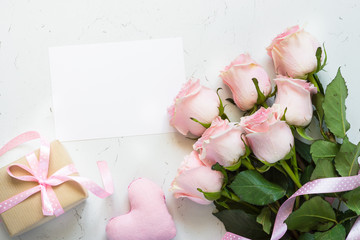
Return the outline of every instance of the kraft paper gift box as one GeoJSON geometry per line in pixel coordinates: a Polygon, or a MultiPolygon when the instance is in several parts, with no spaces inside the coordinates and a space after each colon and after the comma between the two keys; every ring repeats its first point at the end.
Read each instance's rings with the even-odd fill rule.
{"type": "MultiPolygon", "coordinates": [[[[16,236],[32,229],[56,217],[54,216],[43,216],[42,209],[41,193],[39,191],[15,206],[0,215],[8,231],[10,236],[16,236]]],[[[58,186],[52,187],[64,211],[69,210],[83,201],[88,197],[87,191],[77,183],[72,181],[68,181],[58,186]]],[[[27,182],[12,178],[7,172],[7,166],[0,169],[0,203],[22,192],[38,185],[38,182],[27,182]]],[[[64,146],[58,141],[53,141],[50,145],[50,158],[48,176],[50,176],[59,169],[65,166],[73,163],[64,146]]],[[[13,168],[12,171],[15,176],[23,175],[30,175],[25,171],[18,168],[13,168]]],[[[27,160],[23,156],[22,158],[12,163],[13,164],[22,164],[28,166],[27,160]]],[[[39,150],[35,150],[36,157],[39,157],[39,150]]]]}

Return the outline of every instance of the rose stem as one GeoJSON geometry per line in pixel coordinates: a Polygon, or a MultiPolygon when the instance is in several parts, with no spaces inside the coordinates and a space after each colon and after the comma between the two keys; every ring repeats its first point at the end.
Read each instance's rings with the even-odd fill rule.
{"type": "Polygon", "coordinates": [[[302,187],[301,183],[300,183],[298,178],[296,177],[294,173],[289,166],[285,160],[281,160],[280,163],[283,168],[293,181],[299,189],[300,188],[302,187]]]}
{"type": "Polygon", "coordinates": [[[317,89],[318,92],[320,92],[320,89],[313,75],[314,74],[309,74],[308,79],[317,89]]]}
{"type": "Polygon", "coordinates": [[[297,164],[297,160],[295,148],[294,146],[292,149],[293,154],[291,158],[291,162],[294,169],[295,176],[298,180],[299,179],[298,168],[297,164]]]}
{"type": "MultiPolygon", "coordinates": [[[[286,162],[286,160],[281,160],[280,163],[283,168],[287,173],[293,181],[298,188],[301,188],[302,187],[301,182],[300,184],[298,177],[297,179],[295,175],[289,166],[286,162]]],[[[304,195],[305,199],[308,200],[309,200],[309,196],[308,195],[304,195]]]]}

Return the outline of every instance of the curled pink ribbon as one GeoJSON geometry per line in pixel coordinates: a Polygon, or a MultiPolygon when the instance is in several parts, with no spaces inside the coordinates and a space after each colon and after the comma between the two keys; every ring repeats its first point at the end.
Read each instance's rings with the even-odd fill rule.
{"type": "Polygon", "coordinates": [[[41,143],[39,159],[38,160],[34,152],[26,155],[26,159],[30,167],[20,164],[16,164],[10,165],[7,169],[8,174],[14,178],[23,181],[30,181],[39,183],[40,184],[14,196],[0,203],[0,214],[15,206],[34,194],[41,191],[42,209],[43,215],[48,216],[58,216],[65,212],[64,211],[52,187],[57,186],[68,181],[75,181],[98,197],[105,198],[113,193],[113,184],[110,172],[106,162],[100,161],[97,163],[105,189],[104,189],[89,179],[77,176],[69,176],[72,174],[77,173],[76,167],[72,164],[66,166],[58,170],[52,175],[48,177],[48,173],[50,150],[50,146],[49,142],[42,138],[38,132],[30,131],[17,136],[0,149],[0,156],[19,145],[31,140],[40,138],[41,143]],[[30,175],[16,176],[12,173],[11,169],[17,167],[29,172],[30,175]]]}
{"type": "MultiPolygon", "coordinates": [[[[302,187],[295,192],[292,196],[283,203],[279,209],[278,213],[276,217],[272,235],[270,240],[278,240],[285,234],[287,230],[287,226],[284,222],[291,213],[293,209],[295,198],[298,196],[310,194],[316,194],[329,193],[349,191],[354,189],[360,186],[360,174],[355,176],[345,177],[339,177],[318,179],[307,183],[302,187]]],[[[360,240],[360,216],[356,221],[348,235],[346,240],[360,240]]],[[[240,238],[232,238],[235,240],[241,239],[241,236],[235,235],[240,238]]],[[[223,240],[228,239],[224,235],[223,240]]]]}

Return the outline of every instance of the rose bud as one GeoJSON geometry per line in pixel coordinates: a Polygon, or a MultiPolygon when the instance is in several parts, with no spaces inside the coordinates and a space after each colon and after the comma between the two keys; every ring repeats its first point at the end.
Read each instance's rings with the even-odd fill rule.
{"type": "Polygon", "coordinates": [[[212,170],[210,166],[205,166],[205,164],[199,159],[198,152],[192,151],[190,155],[186,156],[179,169],[178,170],[178,174],[173,181],[171,185],[171,190],[174,194],[175,198],[185,197],[197,203],[202,204],[209,204],[213,202],[205,198],[203,193],[197,190],[199,188],[204,192],[208,192],[213,193],[220,192],[222,187],[223,181],[223,174],[218,171],[212,170]]]}
{"type": "Polygon", "coordinates": [[[311,98],[312,94],[317,94],[317,88],[312,84],[303,80],[298,79],[294,79],[282,76],[278,76],[274,80],[277,86],[277,94],[275,100],[275,104],[279,104],[283,112],[286,108],[287,109],[285,114],[286,122],[291,125],[300,126],[307,126],[310,122],[312,118],[313,112],[313,108],[311,98]]]}
{"type": "Polygon", "coordinates": [[[261,160],[270,163],[274,163],[284,158],[290,151],[294,143],[294,138],[291,130],[285,121],[281,121],[282,113],[279,105],[275,104],[270,108],[266,109],[262,107],[252,115],[240,118],[240,124],[244,129],[246,133],[246,138],[249,145],[256,157],[261,160]]]}
{"type": "Polygon", "coordinates": [[[273,60],[275,68],[275,72],[280,75],[288,76],[294,78],[306,78],[308,73],[315,71],[317,67],[317,63],[316,52],[320,45],[318,41],[311,35],[307,32],[297,26],[293,26],[281,34],[280,34],[272,41],[271,45],[267,48],[268,54],[273,60]]]}
{"type": "Polygon", "coordinates": [[[246,150],[244,143],[242,139],[242,135],[244,132],[241,127],[235,124],[236,123],[231,123],[227,120],[222,120],[219,116],[213,120],[213,121],[210,127],[204,132],[202,136],[194,145],[194,150],[198,150],[200,154],[199,155],[200,158],[206,165],[211,166],[217,162],[221,165],[225,167],[231,166],[237,163],[240,157],[244,155],[246,150]]]}
{"type": "Polygon", "coordinates": [[[200,136],[204,132],[206,128],[199,123],[191,119],[191,118],[195,119],[201,123],[210,124],[214,118],[218,116],[219,112],[218,108],[220,104],[220,102],[216,92],[206,87],[200,85],[200,80],[190,80],[184,84],[181,90],[176,97],[174,101],[173,105],[168,108],[168,112],[170,116],[170,124],[178,130],[181,134],[186,135],[190,132],[192,134],[196,136],[200,136]]]}
{"type": "Polygon", "coordinates": [[[256,88],[252,79],[255,78],[257,79],[260,91],[266,96],[270,93],[272,88],[270,80],[265,70],[259,65],[247,54],[242,54],[232,62],[229,66],[225,67],[225,70],[221,72],[221,77],[223,81],[230,89],[233,95],[234,101],[239,108],[243,111],[251,109],[256,103],[258,98],[258,94],[256,88]]]}

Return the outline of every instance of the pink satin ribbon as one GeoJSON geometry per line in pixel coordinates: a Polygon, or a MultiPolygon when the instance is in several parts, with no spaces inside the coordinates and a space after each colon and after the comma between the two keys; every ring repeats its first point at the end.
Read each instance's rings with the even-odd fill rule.
{"type": "Polygon", "coordinates": [[[52,187],[57,186],[68,181],[75,181],[98,197],[105,198],[111,195],[114,190],[111,175],[106,162],[104,161],[98,161],[98,166],[105,189],[102,188],[94,182],[87,178],[76,176],[69,176],[72,174],[77,173],[76,167],[72,164],[66,166],[58,170],[52,175],[48,177],[48,173],[50,150],[50,145],[38,132],[30,131],[17,136],[0,149],[0,156],[19,145],[28,141],[40,138],[41,145],[39,159],[36,156],[33,152],[25,156],[30,167],[20,164],[16,164],[10,165],[7,169],[8,174],[14,178],[23,181],[30,181],[40,183],[38,185],[14,196],[0,203],[0,214],[6,211],[20,203],[32,195],[40,191],[41,192],[42,208],[43,215],[48,216],[58,216],[65,212],[64,211],[52,187]],[[18,167],[26,171],[31,175],[16,176],[12,173],[11,169],[18,167]]]}
{"type": "Polygon", "coordinates": [[[249,239],[244,237],[228,232],[223,236],[222,240],[251,240],[249,239]]]}
{"type": "MultiPolygon", "coordinates": [[[[357,176],[328,178],[318,179],[307,183],[282,204],[278,211],[275,222],[272,235],[270,240],[278,240],[285,234],[287,230],[287,226],[284,222],[291,213],[293,209],[295,198],[298,196],[310,194],[316,194],[329,193],[349,191],[354,189],[360,186],[360,175],[355,175],[357,176]]],[[[360,216],[356,221],[348,235],[346,240],[360,240],[360,216]]],[[[235,235],[239,240],[241,239],[241,236],[235,235]]],[[[224,235],[223,240],[228,239],[224,235]]]]}

